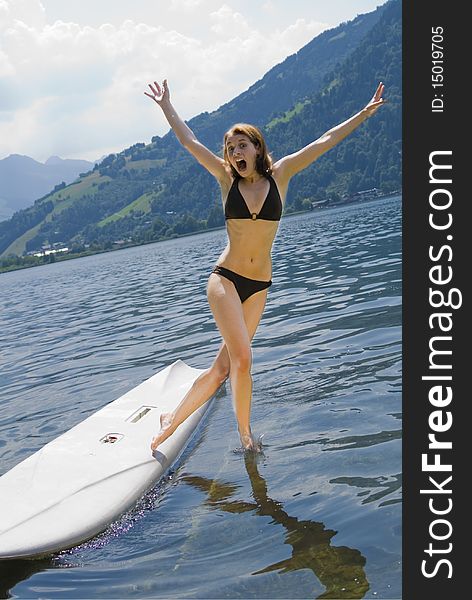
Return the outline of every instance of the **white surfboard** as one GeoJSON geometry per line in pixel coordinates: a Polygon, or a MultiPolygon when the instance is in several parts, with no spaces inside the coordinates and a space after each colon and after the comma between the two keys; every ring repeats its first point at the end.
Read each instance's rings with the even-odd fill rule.
{"type": "Polygon", "coordinates": [[[51,442],[0,477],[0,558],[39,557],[72,547],[96,535],[134,505],[146,491],[154,486],[181,454],[208,407],[209,402],[195,412],[152,454],[149,443],[159,428],[159,415],[174,409],[202,371],[177,361],[109,404],[51,442]]]}

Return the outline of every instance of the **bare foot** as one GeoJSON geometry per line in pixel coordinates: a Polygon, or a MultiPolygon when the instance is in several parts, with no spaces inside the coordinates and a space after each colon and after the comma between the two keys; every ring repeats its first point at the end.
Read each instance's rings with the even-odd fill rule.
{"type": "Polygon", "coordinates": [[[262,452],[262,436],[256,441],[251,433],[241,434],[240,432],[240,437],[242,445],[243,450],[251,452],[260,453],[262,452]]]}
{"type": "Polygon", "coordinates": [[[153,439],[151,445],[152,451],[155,451],[159,445],[163,443],[173,432],[171,427],[172,421],[172,413],[163,413],[160,417],[160,430],[157,435],[153,439]]]}

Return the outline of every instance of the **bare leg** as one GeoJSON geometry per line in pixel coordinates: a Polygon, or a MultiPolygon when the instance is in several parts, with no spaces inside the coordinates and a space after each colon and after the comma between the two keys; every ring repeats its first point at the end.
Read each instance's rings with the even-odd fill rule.
{"type": "MultiPolygon", "coordinates": [[[[267,290],[264,290],[255,294],[246,300],[246,301],[242,306],[244,317],[250,337],[251,343],[257,329],[265,307],[267,296],[267,290]]],[[[244,411],[242,415],[242,421],[239,420],[237,407],[234,408],[238,419],[238,427],[243,447],[249,449],[260,451],[261,445],[253,439],[249,426],[249,437],[243,439],[241,433],[244,428],[243,422],[246,417],[244,411]]],[[[252,386],[251,389],[251,397],[249,400],[247,419],[249,423],[252,396],[252,386]]]]}
{"type": "MultiPolygon", "coordinates": [[[[223,342],[217,355],[211,367],[198,377],[187,394],[173,413],[166,413],[161,416],[161,430],[152,441],[151,447],[153,451],[170,436],[184,420],[202,405],[209,400],[227,378],[230,370],[230,360],[225,341],[223,342]]],[[[227,282],[230,287],[230,293],[236,294],[237,301],[236,308],[237,313],[242,312],[247,335],[252,340],[261,318],[267,295],[266,291],[258,293],[248,299],[242,306],[232,283],[227,282]]],[[[250,396],[248,401],[243,401],[238,409],[238,403],[235,401],[235,410],[238,421],[238,428],[245,436],[250,436],[249,420],[250,408],[250,396]]],[[[217,284],[222,278],[214,274],[210,278],[208,296],[226,294],[224,287],[217,286],[215,291],[213,278],[217,278],[217,284]]],[[[245,446],[249,446],[249,437],[246,437],[245,446]]],[[[231,320],[231,314],[228,314],[227,319],[231,320]]]]}
{"type": "Polygon", "coordinates": [[[210,399],[227,378],[229,371],[229,357],[224,343],[223,343],[211,367],[199,376],[173,413],[166,413],[161,415],[160,424],[161,428],[156,437],[152,440],[151,449],[154,450],[170,436],[177,428],[186,419],[201,406],[210,399]]]}
{"type": "Polygon", "coordinates": [[[244,448],[257,450],[256,445],[253,440],[250,425],[250,419],[252,392],[252,385],[251,368],[252,362],[251,341],[261,317],[264,308],[267,295],[266,291],[260,292],[252,296],[242,305],[233,284],[223,277],[212,275],[209,281],[209,302],[217,325],[225,342],[230,362],[230,378],[234,405],[240,437],[244,448]]]}

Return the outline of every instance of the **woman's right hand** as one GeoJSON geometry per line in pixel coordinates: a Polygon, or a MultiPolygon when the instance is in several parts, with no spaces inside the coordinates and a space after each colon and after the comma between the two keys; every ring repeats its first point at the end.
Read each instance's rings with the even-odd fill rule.
{"type": "Polygon", "coordinates": [[[153,100],[159,105],[160,105],[164,102],[170,101],[170,94],[166,78],[162,84],[162,88],[155,80],[153,84],[149,84],[149,86],[151,93],[145,91],[144,94],[149,97],[153,100]]]}

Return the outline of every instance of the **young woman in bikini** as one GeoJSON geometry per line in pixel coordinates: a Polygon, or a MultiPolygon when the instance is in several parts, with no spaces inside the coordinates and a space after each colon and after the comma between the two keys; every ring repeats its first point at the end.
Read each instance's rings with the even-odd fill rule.
{"type": "Polygon", "coordinates": [[[252,389],[251,364],[251,342],[259,323],[265,306],[268,288],[271,284],[271,250],[281,216],[290,179],[351,133],[383,104],[384,85],[380,83],[370,102],[358,113],[327,132],[305,147],[272,163],[263,136],[257,128],[247,124],[235,124],[224,136],[223,158],[219,157],[199,142],[189,127],[178,115],[171,103],[168,85],[166,79],[161,86],[156,82],[149,84],[150,92],[143,92],[160,106],[170,126],[180,142],[217,180],[221,190],[228,238],[228,242],[208,280],[207,293],[210,307],[223,340],[213,364],[198,378],[174,412],[161,416],[160,430],[150,445],[153,451],[172,434],[183,421],[208,400],[229,376],[240,438],[244,450],[260,451],[260,445],[253,437],[250,425],[252,389]]]}

